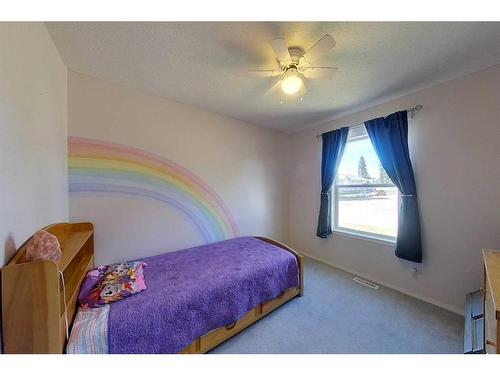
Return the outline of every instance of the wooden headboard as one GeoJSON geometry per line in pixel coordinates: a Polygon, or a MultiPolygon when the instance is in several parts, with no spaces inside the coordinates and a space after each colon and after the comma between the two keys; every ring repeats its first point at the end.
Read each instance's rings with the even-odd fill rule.
{"type": "Polygon", "coordinates": [[[76,312],[78,292],[88,270],[94,267],[94,252],[93,225],[89,223],[59,223],[43,228],[57,237],[61,246],[62,255],[60,261],[56,263],[51,261],[37,261],[27,262],[25,256],[27,240],[6,266],[1,269],[2,301],[2,318],[4,353],[63,353],[66,345],[66,328],[64,294],[66,295],[67,317],[70,329],[76,312]],[[65,288],[65,292],[59,271],[63,273],[65,288]]]}

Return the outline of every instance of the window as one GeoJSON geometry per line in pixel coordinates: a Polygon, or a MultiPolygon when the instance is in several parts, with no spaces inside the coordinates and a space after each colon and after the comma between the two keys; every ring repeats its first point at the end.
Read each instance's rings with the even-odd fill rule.
{"type": "Polygon", "coordinates": [[[334,185],[334,229],[338,231],[390,241],[395,241],[397,234],[399,199],[398,189],[391,181],[382,167],[366,131],[365,127],[362,125],[350,128],[347,144],[338,170],[334,185]]]}

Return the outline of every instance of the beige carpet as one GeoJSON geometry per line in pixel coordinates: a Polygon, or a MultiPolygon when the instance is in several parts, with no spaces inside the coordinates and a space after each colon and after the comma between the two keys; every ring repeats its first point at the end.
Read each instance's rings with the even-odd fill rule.
{"type": "Polygon", "coordinates": [[[211,351],[211,353],[454,353],[463,353],[463,317],[435,306],[384,287],[374,290],[355,283],[351,279],[352,275],[309,258],[305,259],[305,295],[301,298],[295,298],[234,337],[211,351]]]}

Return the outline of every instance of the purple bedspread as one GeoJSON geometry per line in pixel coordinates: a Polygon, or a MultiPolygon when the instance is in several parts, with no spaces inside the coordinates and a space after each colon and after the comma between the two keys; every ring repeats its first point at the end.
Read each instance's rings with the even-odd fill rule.
{"type": "Polygon", "coordinates": [[[143,259],[148,264],[144,271],[147,289],[135,295],[111,304],[109,318],[109,353],[177,353],[198,337],[212,330],[229,324],[241,318],[247,312],[262,302],[273,299],[286,289],[298,285],[298,268],[295,256],[289,252],[266,242],[252,237],[243,237],[225,241],[164,254],[143,259]]]}

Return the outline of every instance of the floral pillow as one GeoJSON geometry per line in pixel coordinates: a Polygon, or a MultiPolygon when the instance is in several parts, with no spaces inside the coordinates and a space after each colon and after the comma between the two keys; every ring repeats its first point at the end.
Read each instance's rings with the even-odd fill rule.
{"type": "Polygon", "coordinates": [[[137,261],[139,262],[130,262],[101,266],[96,269],[89,271],[81,287],[78,299],[82,308],[94,308],[101,307],[109,303],[114,302],[135,294],[147,288],[146,287],[143,270],[146,265],[145,262],[137,261]]]}

